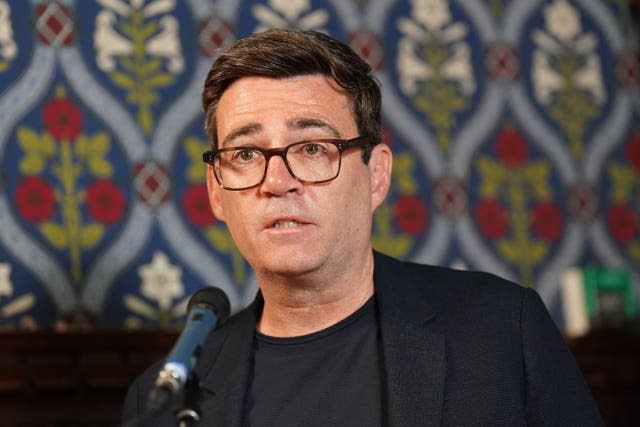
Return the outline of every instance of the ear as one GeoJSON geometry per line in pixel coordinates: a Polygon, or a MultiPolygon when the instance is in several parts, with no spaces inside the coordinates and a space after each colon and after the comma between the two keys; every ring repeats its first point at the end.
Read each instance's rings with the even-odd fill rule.
{"type": "Polygon", "coordinates": [[[369,164],[371,184],[371,194],[372,212],[384,201],[389,189],[391,181],[393,155],[388,145],[384,143],[380,143],[373,148],[369,164]]]}
{"type": "Polygon", "coordinates": [[[219,185],[214,175],[213,166],[207,164],[206,180],[209,199],[209,202],[214,215],[218,220],[225,221],[224,216],[223,210],[220,201],[220,193],[222,190],[219,185]]]}

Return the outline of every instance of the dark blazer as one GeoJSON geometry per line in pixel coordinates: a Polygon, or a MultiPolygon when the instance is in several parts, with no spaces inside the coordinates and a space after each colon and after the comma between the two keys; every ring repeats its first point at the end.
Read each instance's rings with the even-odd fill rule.
{"type": "MultiPolygon", "coordinates": [[[[375,252],[374,276],[383,350],[387,418],[389,426],[603,426],[598,411],[572,356],[536,292],[486,273],[466,272],[402,262],[375,252]]],[[[240,426],[244,424],[243,400],[249,384],[255,326],[262,302],[259,295],[253,304],[233,317],[221,328],[211,334],[204,345],[196,373],[200,381],[199,402],[203,426],[240,426]]],[[[129,419],[141,411],[160,364],[148,369],[130,388],[125,404],[124,419],[129,419]]],[[[156,427],[176,425],[174,415],[167,411],[143,425],[156,427]]]]}

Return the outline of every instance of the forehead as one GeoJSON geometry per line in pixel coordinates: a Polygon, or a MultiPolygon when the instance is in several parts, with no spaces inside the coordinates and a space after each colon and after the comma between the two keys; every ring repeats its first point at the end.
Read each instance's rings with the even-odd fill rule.
{"type": "Polygon", "coordinates": [[[349,133],[356,127],[349,97],[330,77],[318,74],[313,74],[280,79],[261,77],[244,77],[234,82],[223,94],[217,107],[217,131],[220,142],[230,133],[240,128],[247,128],[256,133],[279,127],[283,128],[296,123],[324,123],[337,130],[338,134],[349,133]]]}

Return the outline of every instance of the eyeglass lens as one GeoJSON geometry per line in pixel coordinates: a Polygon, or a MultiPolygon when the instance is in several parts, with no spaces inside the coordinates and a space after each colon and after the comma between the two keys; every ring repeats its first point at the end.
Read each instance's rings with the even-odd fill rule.
{"type": "Polygon", "coordinates": [[[280,149],[266,150],[257,148],[241,147],[236,149],[220,151],[216,166],[216,172],[222,185],[230,189],[237,188],[245,188],[257,185],[262,181],[266,173],[269,158],[275,155],[283,158],[290,172],[297,179],[307,182],[321,182],[333,179],[337,176],[340,164],[340,151],[336,143],[325,141],[299,142],[280,149]]]}

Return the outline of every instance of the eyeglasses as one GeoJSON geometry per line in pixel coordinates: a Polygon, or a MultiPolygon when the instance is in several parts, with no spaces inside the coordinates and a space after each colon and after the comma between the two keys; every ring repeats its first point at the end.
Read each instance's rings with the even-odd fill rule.
{"type": "Polygon", "coordinates": [[[284,147],[268,149],[252,146],[241,146],[210,150],[203,153],[203,161],[213,167],[216,180],[222,188],[233,191],[245,190],[262,184],[265,178],[270,158],[277,155],[282,158],[290,174],[299,181],[305,183],[322,183],[330,181],[336,178],[340,171],[342,154],[345,150],[356,147],[366,148],[373,145],[369,136],[360,136],[349,140],[333,139],[322,139],[297,142],[284,147]]]}

